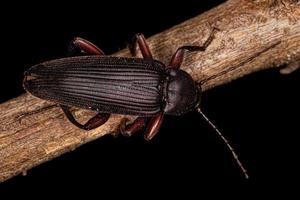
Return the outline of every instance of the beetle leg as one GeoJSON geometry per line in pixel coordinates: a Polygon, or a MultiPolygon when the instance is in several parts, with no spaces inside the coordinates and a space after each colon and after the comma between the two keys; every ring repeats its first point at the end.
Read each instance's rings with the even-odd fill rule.
{"type": "Polygon", "coordinates": [[[74,124],[76,126],[80,128],[85,130],[89,130],[94,129],[102,125],[109,119],[110,115],[111,114],[103,114],[99,113],[97,114],[89,120],[84,124],[79,123],[74,117],[71,111],[69,106],[60,105],[64,113],[70,122],[74,124]]]}
{"type": "Polygon", "coordinates": [[[144,140],[151,140],[158,132],[160,128],[163,121],[164,113],[162,112],[160,113],[159,113],[155,116],[151,118],[147,126],[144,138],[146,139],[144,140]]]}
{"type": "Polygon", "coordinates": [[[178,48],[175,54],[173,55],[168,67],[169,68],[175,69],[179,69],[182,63],[184,58],[184,54],[185,50],[192,51],[204,51],[205,49],[204,47],[200,46],[183,46],[179,48],[178,48]]]}
{"type": "Polygon", "coordinates": [[[184,55],[185,50],[192,51],[205,51],[206,49],[210,44],[214,38],[215,33],[218,29],[214,27],[209,36],[207,40],[205,41],[203,45],[199,46],[183,46],[177,49],[177,50],[174,55],[173,55],[169,64],[169,68],[175,69],[179,69],[183,61],[184,55]]]}
{"type": "Polygon", "coordinates": [[[149,47],[143,34],[142,33],[137,33],[133,39],[132,45],[129,46],[130,51],[133,56],[136,56],[136,49],[137,45],[138,45],[143,57],[144,58],[149,59],[153,59],[152,54],[149,47]]]}
{"type": "Polygon", "coordinates": [[[131,136],[143,128],[144,128],[146,122],[146,118],[144,117],[138,117],[135,121],[128,125],[126,125],[127,119],[123,120],[120,125],[120,131],[123,136],[129,136],[127,137],[131,136]]]}
{"type": "Polygon", "coordinates": [[[79,37],[75,37],[71,42],[70,47],[70,51],[73,52],[77,50],[75,49],[79,49],[80,53],[84,53],[90,55],[105,55],[103,51],[98,47],[94,44],[90,42],[89,41],[79,37]]]}
{"type": "MultiPolygon", "coordinates": [[[[74,124],[76,126],[82,129],[86,130],[90,130],[98,127],[102,125],[109,119],[110,115],[111,114],[101,114],[99,113],[90,119],[84,124],[79,123],[74,117],[68,106],[60,105],[64,113],[70,122],[74,124]]],[[[70,50],[73,54],[76,49],[79,49],[81,54],[82,53],[92,55],[105,55],[103,51],[94,44],[82,38],[78,37],[75,37],[71,42],[70,46],[70,50]]]]}

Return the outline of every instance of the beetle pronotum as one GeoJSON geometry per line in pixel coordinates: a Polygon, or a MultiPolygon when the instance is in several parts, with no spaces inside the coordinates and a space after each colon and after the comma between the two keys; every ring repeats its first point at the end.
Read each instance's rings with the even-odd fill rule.
{"type": "Polygon", "coordinates": [[[248,174],[231,146],[221,133],[203,113],[200,108],[201,92],[201,85],[195,82],[189,74],[180,69],[184,56],[185,50],[192,51],[204,51],[211,42],[217,29],[214,28],[207,40],[202,46],[183,46],[178,49],[173,56],[169,64],[165,65],[159,61],[153,59],[151,52],[143,35],[138,33],[131,49],[134,56],[137,44],[144,58],[130,58],[105,56],[102,50],[90,42],[81,38],[75,38],[71,43],[73,47],[88,55],[58,59],[45,62],[35,65],[25,72],[25,76],[23,84],[26,91],[37,97],[54,102],[60,106],[68,119],[76,126],[82,129],[89,130],[100,126],[106,122],[112,113],[131,115],[137,115],[138,117],[133,123],[129,124],[124,120],[120,126],[120,131],[123,135],[130,136],[137,132],[146,126],[145,139],[150,140],[157,134],[162,123],[165,114],[170,115],[181,115],[194,110],[201,114],[204,118],[212,127],[226,144],[247,179],[248,174]],[[99,113],[83,124],[79,123],[74,117],[70,110],[71,106],[97,111],[99,113]]]}

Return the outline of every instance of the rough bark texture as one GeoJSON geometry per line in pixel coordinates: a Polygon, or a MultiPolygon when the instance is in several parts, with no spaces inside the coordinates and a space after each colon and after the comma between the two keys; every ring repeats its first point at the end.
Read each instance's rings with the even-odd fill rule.
{"type": "MultiPolygon", "coordinates": [[[[219,29],[213,41],[205,52],[193,53],[186,54],[182,68],[192,75],[196,81],[202,81],[204,90],[223,84],[256,71],[291,63],[294,68],[300,59],[300,2],[296,0],[230,0],[225,3],[211,10],[148,39],[149,43],[154,55],[157,59],[167,63],[177,48],[183,45],[200,45],[205,41],[213,26],[219,29]]],[[[19,117],[21,114],[39,109],[52,104],[25,94],[0,105],[0,182],[23,172],[41,163],[48,161],[85,143],[98,138],[104,135],[117,132],[120,121],[125,117],[133,117],[113,115],[106,124],[94,130],[84,131],[77,128],[67,121],[59,107],[51,107],[35,114],[19,117]]],[[[75,114],[84,121],[88,118],[87,111],[76,110],[75,114]]],[[[128,51],[124,50],[115,55],[129,56],[128,51]]]]}

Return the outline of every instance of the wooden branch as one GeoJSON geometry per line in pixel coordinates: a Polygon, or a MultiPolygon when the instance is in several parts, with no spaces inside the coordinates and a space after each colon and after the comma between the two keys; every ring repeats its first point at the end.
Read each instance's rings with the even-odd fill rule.
{"type": "MultiPolygon", "coordinates": [[[[213,26],[219,29],[213,41],[205,52],[195,53],[187,53],[182,69],[191,74],[195,80],[202,81],[204,90],[215,87],[256,71],[292,63],[295,69],[295,63],[299,63],[300,57],[300,3],[296,0],[228,0],[227,2],[211,10],[148,39],[149,43],[154,55],[157,59],[167,63],[177,48],[183,45],[201,45],[207,38],[213,26]]],[[[23,113],[34,111],[52,104],[26,94],[18,97],[0,105],[0,182],[23,172],[39,164],[52,159],[81,145],[104,135],[117,132],[119,123],[124,117],[133,118],[128,116],[113,115],[107,123],[95,130],[83,131],[75,127],[67,121],[59,107],[52,107],[33,114],[22,117],[23,113]]],[[[87,111],[76,110],[75,115],[84,121],[88,118],[87,111]]],[[[123,50],[115,55],[124,56],[129,56],[128,50],[123,50]]]]}

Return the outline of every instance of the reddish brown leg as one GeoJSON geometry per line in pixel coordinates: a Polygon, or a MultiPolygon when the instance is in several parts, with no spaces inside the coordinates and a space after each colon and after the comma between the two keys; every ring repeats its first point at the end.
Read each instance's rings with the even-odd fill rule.
{"type": "Polygon", "coordinates": [[[103,51],[94,44],[82,38],[78,37],[77,37],[73,39],[71,43],[71,47],[75,48],[74,47],[79,49],[80,51],[80,53],[85,53],[91,55],[105,55],[103,51]]]}
{"type": "Polygon", "coordinates": [[[149,141],[150,140],[158,133],[160,128],[163,121],[164,113],[162,112],[160,113],[159,113],[155,116],[151,118],[147,126],[144,138],[149,141]]]}
{"type": "Polygon", "coordinates": [[[144,58],[149,59],[153,59],[152,54],[149,47],[143,34],[139,33],[140,34],[136,34],[134,38],[131,46],[129,46],[131,53],[134,57],[136,54],[136,49],[137,45],[138,45],[143,57],[144,58]]]}
{"type": "MultiPolygon", "coordinates": [[[[146,123],[146,118],[144,117],[138,117],[134,122],[128,125],[126,125],[127,120],[122,121],[120,127],[120,131],[122,135],[127,136],[131,136],[136,133],[140,130],[143,129],[146,123]]],[[[161,126],[163,119],[164,114],[162,112],[151,118],[146,128],[145,134],[144,138],[146,139],[144,140],[151,140],[158,132],[161,126]]]]}
{"type": "Polygon", "coordinates": [[[126,119],[121,122],[120,129],[121,134],[125,136],[131,136],[136,133],[143,128],[144,128],[146,122],[146,118],[142,117],[138,117],[134,122],[128,125],[126,125],[127,120],[126,119]]]}
{"type": "MultiPolygon", "coordinates": [[[[68,106],[60,105],[68,120],[76,126],[82,129],[86,130],[90,130],[98,127],[102,125],[109,119],[110,115],[111,114],[101,114],[99,113],[90,119],[84,124],[79,123],[74,117],[68,106]]],[[[80,49],[80,53],[85,53],[91,55],[104,55],[103,51],[102,50],[92,43],[84,39],[77,37],[71,42],[71,47],[80,49]]]]}
{"type": "Polygon", "coordinates": [[[168,68],[177,69],[179,69],[183,61],[184,55],[185,50],[192,51],[204,51],[204,49],[202,47],[198,46],[183,46],[179,48],[178,48],[176,52],[172,57],[170,62],[168,68]]]}
{"type": "MultiPolygon", "coordinates": [[[[138,45],[143,57],[146,59],[152,59],[152,55],[149,47],[143,34],[139,33],[140,34],[136,34],[134,38],[131,46],[129,46],[130,51],[133,56],[137,55],[136,54],[136,49],[137,45],[138,45]]],[[[138,117],[134,122],[128,125],[126,125],[127,120],[122,121],[120,127],[120,131],[122,135],[126,136],[130,136],[136,133],[144,127],[146,123],[146,118],[144,117],[138,117]]]]}
{"type": "Polygon", "coordinates": [[[212,41],[214,37],[215,32],[219,29],[216,28],[213,28],[213,29],[208,38],[204,43],[202,46],[183,46],[177,49],[177,50],[174,55],[173,55],[171,60],[169,64],[169,68],[175,69],[179,69],[183,61],[184,55],[185,50],[192,51],[205,51],[205,49],[209,46],[212,41]]]}
{"type": "Polygon", "coordinates": [[[76,126],[82,129],[86,130],[90,130],[98,127],[102,125],[109,119],[110,115],[111,114],[97,114],[89,120],[84,124],[79,123],[74,117],[71,111],[70,112],[70,107],[62,105],[60,105],[64,113],[70,122],[74,124],[76,126]]]}

